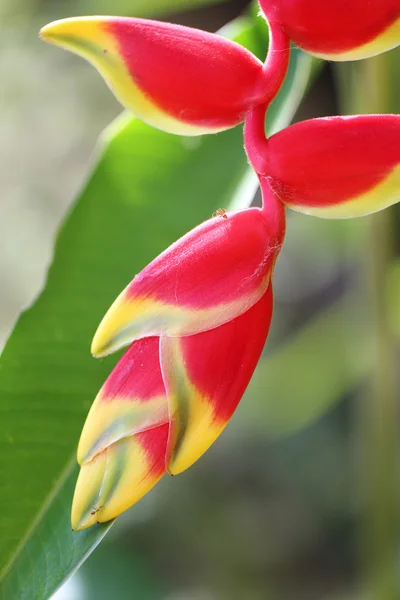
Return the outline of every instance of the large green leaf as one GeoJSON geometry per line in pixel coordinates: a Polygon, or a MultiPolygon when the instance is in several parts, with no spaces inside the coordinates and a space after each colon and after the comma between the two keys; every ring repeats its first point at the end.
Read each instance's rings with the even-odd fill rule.
{"type": "MultiPolygon", "coordinates": [[[[99,526],[82,533],[71,533],[69,511],[76,472],[74,456],[80,430],[93,398],[115,362],[114,357],[99,361],[92,360],[89,350],[90,340],[102,315],[118,293],[144,265],[184,232],[209,216],[216,208],[228,206],[234,200],[244,207],[250,203],[254,188],[243,149],[241,128],[202,138],[179,138],[157,131],[125,114],[105,132],[101,140],[98,159],[90,179],[58,235],[53,262],[43,292],[31,308],[21,316],[2,355],[0,363],[0,469],[1,477],[0,510],[0,564],[3,568],[0,584],[0,597],[6,600],[47,599],[84,559],[105,533],[107,526],[99,526]]],[[[293,88],[299,69],[308,74],[312,61],[299,60],[300,54],[295,54],[282,100],[285,104],[284,116],[278,111],[281,125],[289,122],[304,90],[293,88]],[[288,92],[296,101],[287,104],[288,92]]],[[[241,21],[240,42],[266,53],[249,20],[241,21]]]]}

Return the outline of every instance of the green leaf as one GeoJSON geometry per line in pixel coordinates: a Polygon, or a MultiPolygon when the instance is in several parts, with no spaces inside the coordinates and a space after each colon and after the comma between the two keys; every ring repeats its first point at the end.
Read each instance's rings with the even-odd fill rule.
{"type": "MultiPolygon", "coordinates": [[[[93,398],[115,363],[116,357],[95,361],[89,356],[90,341],[99,321],[112,301],[133,276],[161,251],[186,231],[210,216],[215,209],[227,207],[233,201],[242,206],[250,205],[255,187],[244,155],[241,128],[202,138],[179,138],[157,131],[124,113],[102,136],[99,151],[99,158],[88,183],[65,222],[58,236],[53,260],[44,290],[33,306],[21,316],[2,355],[0,363],[0,471],[1,475],[0,512],[0,564],[3,568],[0,584],[0,597],[4,600],[43,600],[49,597],[87,556],[103,536],[108,526],[99,526],[82,533],[71,533],[69,511],[76,472],[74,455],[81,428],[93,398]]],[[[300,64],[297,57],[283,98],[288,98],[288,88],[296,101],[285,105],[284,115],[277,113],[283,124],[288,123],[302,94],[292,87],[300,64]]],[[[244,21],[240,41],[247,45],[259,44],[248,21],[244,21]]]]}
{"type": "Polygon", "coordinates": [[[62,476],[60,481],[62,485],[56,486],[34,524],[34,535],[28,534],[22,542],[22,550],[18,552],[10,570],[5,576],[0,591],[2,600],[15,599],[21,600],[46,599],[50,597],[61,582],[71,576],[74,572],[98,544],[110,528],[112,523],[101,524],[81,532],[73,532],[69,523],[71,500],[78,472],[78,468],[75,462],[67,467],[69,475],[66,479],[62,476]]]}

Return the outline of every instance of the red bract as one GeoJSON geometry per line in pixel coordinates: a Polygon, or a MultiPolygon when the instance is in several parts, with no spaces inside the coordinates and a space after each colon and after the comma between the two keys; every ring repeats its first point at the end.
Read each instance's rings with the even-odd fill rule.
{"type": "Polygon", "coordinates": [[[249,382],[261,354],[269,329],[272,313],[272,289],[270,285],[263,297],[244,314],[212,330],[192,336],[180,338],[162,337],[160,348],[160,359],[169,402],[170,418],[170,431],[167,458],[167,470],[173,474],[180,473],[192,465],[209,447],[219,436],[234,412],[249,382]]]}
{"type": "Polygon", "coordinates": [[[396,46],[400,44],[400,0],[328,0],[260,0],[261,8],[270,22],[276,21],[281,24],[288,36],[301,48],[317,56],[331,60],[352,60],[364,58],[378,54],[396,46]]]}
{"type": "Polygon", "coordinates": [[[149,124],[169,132],[190,135],[215,132],[232,127],[243,121],[248,110],[264,101],[272,95],[268,78],[263,77],[263,65],[255,56],[241,46],[218,35],[178,25],[142,19],[114,17],[81,17],[52,22],[41,30],[41,38],[81,55],[93,64],[104,77],[121,103],[149,124]]]}
{"type": "Polygon", "coordinates": [[[176,336],[189,335],[210,329],[226,322],[245,312],[264,294],[269,284],[271,272],[284,236],[284,209],[277,203],[273,217],[266,219],[262,211],[257,208],[225,213],[208,220],[181,238],[139,273],[113,304],[104,318],[93,340],[92,351],[95,356],[105,355],[141,337],[161,334],[176,336]]]}
{"type": "Polygon", "coordinates": [[[265,149],[263,174],[269,178],[270,184],[280,200],[295,210],[327,218],[342,218],[366,215],[391,205],[399,200],[400,178],[400,115],[363,115],[361,116],[320,118],[298,123],[283,130],[269,138],[265,149]]]}

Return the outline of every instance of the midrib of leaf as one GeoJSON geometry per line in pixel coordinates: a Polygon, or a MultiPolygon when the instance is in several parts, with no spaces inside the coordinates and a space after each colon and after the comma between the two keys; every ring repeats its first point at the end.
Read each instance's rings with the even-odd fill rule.
{"type": "Polygon", "coordinates": [[[43,505],[33,520],[30,526],[5,565],[0,572],[0,584],[3,581],[27,543],[32,536],[35,530],[48,511],[51,505],[66,479],[70,474],[76,462],[75,456],[72,456],[70,460],[54,484],[54,488],[49,493],[44,501],[43,505]]]}

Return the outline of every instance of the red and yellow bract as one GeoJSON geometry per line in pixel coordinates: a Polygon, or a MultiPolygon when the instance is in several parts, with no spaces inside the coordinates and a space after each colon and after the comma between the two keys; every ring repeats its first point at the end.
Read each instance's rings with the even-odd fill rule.
{"type": "Polygon", "coordinates": [[[169,428],[167,400],[158,357],[159,338],[147,338],[138,341],[129,348],[106,381],[92,406],[83,429],[78,449],[78,458],[81,468],[74,495],[71,520],[74,529],[83,529],[97,522],[110,520],[128,508],[150,490],[165,472],[165,460],[169,428]]]}
{"type": "Polygon", "coordinates": [[[264,173],[268,176],[271,186],[281,201],[291,208],[309,214],[327,218],[343,218],[363,216],[380,210],[400,201],[400,115],[359,115],[344,117],[329,117],[300,122],[281,131],[269,138],[266,148],[264,173]]]}
{"type": "Polygon", "coordinates": [[[173,336],[190,335],[216,327],[243,313],[262,297],[269,285],[271,272],[277,255],[271,248],[279,248],[283,241],[284,221],[283,209],[279,208],[273,218],[267,220],[260,209],[252,208],[228,213],[213,218],[200,225],[177,241],[138,274],[109,309],[93,339],[92,352],[96,356],[102,356],[116,350],[140,337],[160,334],[173,336]]]}
{"type": "Polygon", "coordinates": [[[269,21],[280,23],[287,35],[302,49],[312,54],[325,59],[343,61],[360,59],[375,55],[400,45],[400,0],[340,0],[260,0],[261,8],[269,21]]]}
{"type": "Polygon", "coordinates": [[[167,337],[161,338],[160,355],[162,370],[169,400],[170,420],[170,432],[167,457],[167,469],[172,474],[178,474],[192,465],[209,447],[219,436],[234,412],[249,382],[261,354],[268,332],[272,315],[272,289],[271,284],[260,300],[243,314],[219,327],[196,335],[179,338],[167,337]]]}
{"type": "Polygon", "coordinates": [[[263,75],[263,64],[251,53],[241,46],[218,35],[178,25],[143,19],[97,16],[63,19],[49,24],[41,30],[42,38],[82,56],[94,65],[103,76],[121,103],[146,122],[162,130],[183,135],[196,135],[216,132],[230,128],[243,121],[247,112],[253,107],[264,102],[271,93],[268,81],[263,75]]]}

